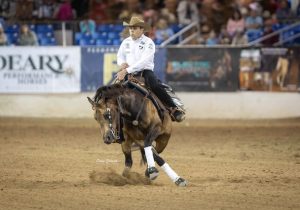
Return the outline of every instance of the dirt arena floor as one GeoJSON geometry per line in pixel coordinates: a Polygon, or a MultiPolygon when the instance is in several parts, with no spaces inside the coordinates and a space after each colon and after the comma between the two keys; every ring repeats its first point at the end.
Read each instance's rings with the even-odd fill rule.
{"type": "Polygon", "coordinates": [[[145,166],[140,166],[140,155],[138,151],[133,154],[134,164],[131,175],[126,178],[121,176],[124,165],[124,159],[119,144],[105,145],[100,137],[96,121],[87,119],[81,120],[50,119],[0,118],[0,210],[21,209],[85,210],[104,209],[149,209],[153,210],[184,209],[206,210],[224,209],[300,209],[300,119],[268,121],[187,121],[180,124],[174,124],[172,137],[167,148],[162,155],[175,170],[178,174],[187,179],[190,184],[186,187],[176,187],[161,170],[160,176],[151,183],[144,177],[145,166]]]}

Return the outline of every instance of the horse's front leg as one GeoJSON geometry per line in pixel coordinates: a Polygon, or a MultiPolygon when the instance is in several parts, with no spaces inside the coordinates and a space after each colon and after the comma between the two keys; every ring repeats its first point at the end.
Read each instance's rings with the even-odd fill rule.
{"type": "Polygon", "coordinates": [[[158,128],[154,128],[149,132],[144,141],[144,149],[147,162],[148,168],[147,166],[146,176],[147,176],[152,180],[156,179],[159,174],[159,173],[155,166],[154,158],[152,148],[152,144],[155,139],[159,136],[159,132],[158,128]]]}
{"type": "Polygon", "coordinates": [[[132,166],[133,162],[132,158],[131,147],[132,141],[131,141],[127,139],[124,141],[123,141],[121,145],[123,153],[125,157],[125,167],[123,171],[122,175],[126,177],[130,170],[132,166]]]}

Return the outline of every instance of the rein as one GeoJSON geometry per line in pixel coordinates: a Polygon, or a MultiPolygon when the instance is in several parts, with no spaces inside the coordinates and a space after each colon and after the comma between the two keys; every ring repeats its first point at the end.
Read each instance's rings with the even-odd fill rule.
{"type": "MultiPolygon", "coordinates": [[[[139,121],[138,121],[140,117],[142,111],[146,100],[149,94],[150,93],[146,94],[143,98],[143,100],[142,105],[141,105],[137,115],[135,119],[136,120],[130,120],[128,121],[132,121],[131,122],[134,126],[138,126],[139,125],[139,121]]],[[[125,110],[124,109],[121,102],[119,96],[117,99],[118,106],[121,113],[121,117],[126,120],[129,120],[124,116],[127,116],[125,115],[131,116],[131,113],[125,110]]]]}

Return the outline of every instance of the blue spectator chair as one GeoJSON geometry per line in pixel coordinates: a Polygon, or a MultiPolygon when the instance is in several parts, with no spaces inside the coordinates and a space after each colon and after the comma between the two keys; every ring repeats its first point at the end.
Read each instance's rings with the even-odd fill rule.
{"type": "Polygon", "coordinates": [[[184,28],[185,27],[178,24],[172,24],[169,26],[173,31],[175,33],[176,33],[180,31],[180,30],[184,28]]]}
{"type": "Polygon", "coordinates": [[[98,46],[102,46],[106,44],[106,40],[104,39],[97,39],[96,42],[97,47],[98,46]]]}
{"type": "Polygon", "coordinates": [[[105,32],[101,32],[103,33],[96,33],[92,34],[92,38],[95,39],[106,39],[107,37],[107,33],[105,32]]]}
{"type": "Polygon", "coordinates": [[[11,45],[16,45],[18,44],[19,34],[20,33],[14,32],[12,33],[6,33],[8,41],[8,44],[11,45]]]}
{"type": "Polygon", "coordinates": [[[82,46],[88,46],[95,45],[96,44],[96,40],[93,39],[88,37],[82,37],[79,41],[79,45],[82,46]]]}
{"type": "Polygon", "coordinates": [[[19,25],[17,24],[12,24],[14,25],[10,25],[6,26],[5,31],[4,29],[5,33],[19,33],[19,25]]]}
{"type": "Polygon", "coordinates": [[[79,43],[82,38],[83,38],[83,34],[80,32],[76,32],[75,35],[74,39],[75,37],[75,44],[77,45],[81,44],[79,43]]]}
{"type": "Polygon", "coordinates": [[[30,30],[36,32],[36,25],[34,24],[29,24],[28,26],[30,30]]]}
{"type": "Polygon", "coordinates": [[[79,45],[82,46],[87,46],[87,42],[88,44],[87,40],[83,39],[80,39],[79,41],[79,45]]]}
{"type": "Polygon", "coordinates": [[[110,39],[108,39],[105,41],[105,45],[113,45],[113,41],[110,39]]]}
{"type": "Polygon", "coordinates": [[[118,32],[120,33],[124,28],[124,26],[120,24],[115,24],[113,30],[113,31],[118,32]]]}
{"type": "Polygon", "coordinates": [[[110,39],[115,39],[119,38],[119,33],[117,32],[115,32],[111,31],[113,32],[108,32],[107,36],[109,40],[110,39]]]}
{"type": "Polygon", "coordinates": [[[279,30],[287,26],[286,24],[278,23],[272,25],[272,30],[275,31],[279,30]]]}
{"type": "Polygon", "coordinates": [[[118,37],[117,39],[113,39],[112,44],[115,45],[120,45],[121,43],[121,41],[118,37]]]}
{"type": "Polygon", "coordinates": [[[297,26],[292,29],[293,30],[295,34],[300,33],[300,25],[297,26]]]}
{"type": "Polygon", "coordinates": [[[250,42],[255,40],[263,36],[263,31],[248,31],[250,32],[246,32],[246,33],[248,37],[248,41],[250,42]]]}
{"type": "Polygon", "coordinates": [[[109,32],[110,30],[109,24],[101,24],[97,26],[97,31],[100,32],[109,32]]]}
{"type": "MultiPolygon", "coordinates": [[[[281,40],[285,40],[293,36],[295,33],[293,30],[289,30],[287,31],[286,31],[282,33],[281,34],[281,40]]],[[[283,43],[285,45],[292,45],[294,41],[295,40],[290,40],[283,43]]]]}
{"type": "Polygon", "coordinates": [[[156,39],[154,41],[155,45],[160,45],[163,41],[164,40],[156,39]]]}
{"type": "Polygon", "coordinates": [[[54,30],[53,25],[49,24],[38,24],[36,27],[36,31],[37,33],[41,33],[54,32],[54,30]]]}
{"type": "Polygon", "coordinates": [[[44,37],[40,39],[39,42],[41,46],[52,46],[56,45],[55,38],[51,37],[53,38],[46,37],[44,37]]]}

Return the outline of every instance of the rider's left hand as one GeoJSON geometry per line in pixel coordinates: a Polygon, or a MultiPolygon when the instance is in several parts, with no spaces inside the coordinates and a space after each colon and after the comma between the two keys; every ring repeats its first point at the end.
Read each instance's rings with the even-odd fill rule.
{"type": "Polygon", "coordinates": [[[117,73],[117,78],[119,81],[123,80],[127,73],[127,70],[125,69],[123,69],[117,73]]]}

